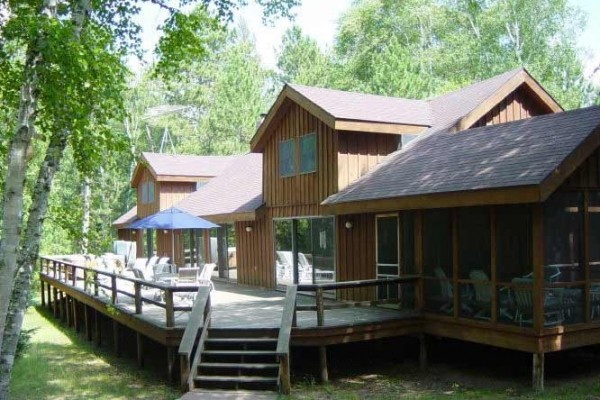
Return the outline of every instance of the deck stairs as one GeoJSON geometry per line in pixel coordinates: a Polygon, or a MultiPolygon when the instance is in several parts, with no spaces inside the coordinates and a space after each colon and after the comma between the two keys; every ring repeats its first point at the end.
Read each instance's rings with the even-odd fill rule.
{"type": "Polygon", "coordinates": [[[200,360],[195,371],[191,371],[193,384],[190,391],[201,390],[245,390],[278,391],[279,364],[276,352],[279,329],[221,329],[209,328],[203,347],[200,351],[200,360]]]}

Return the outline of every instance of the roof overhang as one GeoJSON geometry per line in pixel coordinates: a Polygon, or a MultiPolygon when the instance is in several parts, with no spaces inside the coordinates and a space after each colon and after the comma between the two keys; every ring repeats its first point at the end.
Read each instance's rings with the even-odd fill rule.
{"type": "Polygon", "coordinates": [[[224,214],[207,215],[202,217],[214,223],[218,224],[239,222],[252,221],[256,220],[256,211],[251,211],[249,212],[244,212],[224,214]]]}
{"type": "Polygon", "coordinates": [[[541,194],[539,186],[535,185],[464,191],[448,192],[389,198],[367,200],[341,203],[321,204],[326,212],[338,215],[362,213],[370,213],[406,210],[457,207],[488,205],[532,203],[541,201],[541,194]]]}
{"type": "Polygon", "coordinates": [[[286,112],[293,102],[306,110],[334,130],[353,131],[387,134],[418,134],[430,127],[425,125],[403,124],[389,123],[378,121],[372,121],[345,119],[337,119],[318,105],[288,85],[285,85],[255,134],[251,141],[251,150],[254,152],[260,152],[264,147],[272,130],[283,118],[286,112]]]}

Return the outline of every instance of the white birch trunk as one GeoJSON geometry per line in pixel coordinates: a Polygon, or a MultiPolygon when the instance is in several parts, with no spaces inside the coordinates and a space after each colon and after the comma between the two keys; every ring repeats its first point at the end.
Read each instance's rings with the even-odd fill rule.
{"type": "Polygon", "coordinates": [[[82,254],[88,254],[89,239],[90,217],[91,190],[90,182],[88,177],[84,177],[83,190],[83,206],[82,229],[82,239],[81,246],[82,254]]]}
{"type": "Polygon", "coordinates": [[[46,157],[40,168],[33,194],[32,203],[29,210],[29,216],[19,252],[18,263],[19,270],[10,302],[4,334],[3,345],[0,354],[0,400],[7,399],[11,373],[20,332],[27,305],[32,273],[38,254],[42,232],[42,228],[48,205],[51,187],[55,174],[59,167],[67,143],[68,131],[63,131],[53,135],[46,151],[46,157]]]}

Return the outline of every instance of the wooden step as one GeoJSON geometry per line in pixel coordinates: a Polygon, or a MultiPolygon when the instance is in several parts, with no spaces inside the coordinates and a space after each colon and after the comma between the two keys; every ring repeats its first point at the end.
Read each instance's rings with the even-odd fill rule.
{"type": "Polygon", "coordinates": [[[270,338],[272,339],[277,337],[279,330],[278,328],[260,329],[241,329],[219,328],[209,328],[208,338],[270,338]]]}
{"type": "Polygon", "coordinates": [[[273,377],[251,376],[232,376],[202,375],[194,378],[195,381],[199,383],[206,382],[215,382],[238,383],[249,383],[272,384],[277,384],[278,378],[273,377]]]}
{"type": "Polygon", "coordinates": [[[272,350],[205,350],[200,354],[205,355],[230,355],[249,356],[247,355],[254,356],[265,356],[276,355],[276,352],[272,350]]]}
{"type": "Polygon", "coordinates": [[[272,338],[214,338],[208,337],[205,342],[208,343],[233,343],[238,344],[236,343],[244,344],[248,343],[249,344],[276,344],[278,339],[272,338]]]}
{"type": "Polygon", "coordinates": [[[202,362],[197,366],[200,368],[212,368],[235,369],[275,369],[279,368],[279,364],[273,363],[229,363],[207,362],[202,362]]]}

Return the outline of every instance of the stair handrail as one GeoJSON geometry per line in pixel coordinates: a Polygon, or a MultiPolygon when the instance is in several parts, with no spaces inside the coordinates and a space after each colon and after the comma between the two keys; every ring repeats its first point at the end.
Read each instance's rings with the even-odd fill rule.
{"type": "Polygon", "coordinates": [[[296,311],[297,285],[289,285],[287,287],[279,332],[277,342],[277,348],[276,353],[280,364],[279,371],[279,385],[281,393],[287,395],[291,392],[290,366],[290,359],[289,355],[290,351],[290,341],[292,326],[294,326],[296,322],[296,311]]]}
{"type": "Polygon", "coordinates": [[[186,326],[178,351],[180,357],[181,371],[181,388],[183,392],[190,390],[190,386],[193,379],[191,372],[197,367],[199,356],[210,321],[211,299],[210,301],[211,286],[201,286],[198,290],[195,301],[186,326]]]}

